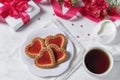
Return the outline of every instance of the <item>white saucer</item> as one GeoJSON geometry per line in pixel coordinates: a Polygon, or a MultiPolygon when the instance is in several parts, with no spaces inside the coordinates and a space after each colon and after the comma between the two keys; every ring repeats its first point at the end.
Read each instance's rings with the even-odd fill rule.
{"type": "Polygon", "coordinates": [[[61,33],[65,35],[65,33],[64,33],[57,28],[52,28],[48,27],[46,28],[42,28],[38,30],[34,31],[31,33],[29,35],[24,43],[21,47],[21,56],[23,60],[24,63],[27,64],[28,68],[32,74],[33,72],[33,74],[38,76],[41,77],[48,77],[61,75],[63,73],[69,68],[70,64],[71,60],[72,61],[74,54],[74,48],[72,43],[68,38],[67,48],[68,49],[66,49],[69,55],[69,56],[68,60],[63,63],[59,64],[57,67],[49,69],[45,69],[39,68],[34,65],[34,59],[32,59],[26,55],[24,49],[27,44],[35,37],[42,37],[43,38],[47,36],[48,35],[54,35],[58,33],[61,33]]]}

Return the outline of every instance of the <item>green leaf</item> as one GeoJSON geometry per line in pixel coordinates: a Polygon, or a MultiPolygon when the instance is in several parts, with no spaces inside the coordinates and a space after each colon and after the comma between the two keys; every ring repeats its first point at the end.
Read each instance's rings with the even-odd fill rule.
{"type": "Polygon", "coordinates": [[[77,2],[77,0],[71,0],[71,1],[73,4],[77,2]]]}
{"type": "Polygon", "coordinates": [[[113,1],[111,0],[107,0],[107,2],[111,3],[113,1]]]}
{"type": "Polygon", "coordinates": [[[63,2],[63,0],[58,0],[58,2],[63,2]]]}

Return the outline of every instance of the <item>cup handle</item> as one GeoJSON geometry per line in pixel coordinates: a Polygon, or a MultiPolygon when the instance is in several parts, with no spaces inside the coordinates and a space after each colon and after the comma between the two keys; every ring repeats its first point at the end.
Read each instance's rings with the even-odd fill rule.
{"type": "Polygon", "coordinates": [[[117,28],[118,27],[120,26],[120,19],[118,20],[117,20],[114,22],[117,28]]]}

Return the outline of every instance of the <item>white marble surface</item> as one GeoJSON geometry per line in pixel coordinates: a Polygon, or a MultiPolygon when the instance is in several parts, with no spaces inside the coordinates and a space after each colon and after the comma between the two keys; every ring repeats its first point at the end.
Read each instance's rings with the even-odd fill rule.
{"type": "MultiPolygon", "coordinates": [[[[51,6],[50,7],[50,3],[45,1],[39,4],[38,4],[41,9],[41,11],[39,15],[38,15],[29,22],[29,24],[23,26],[23,28],[22,28],[16,32],[13,31],[10,26],[9,26],[5,23],[0,23],[0,80],[54,80],[54,78],[46,78],[44,79],[36,76],[30,73],[27,67],[23,62],[20,56],[20,54],[19,50],[22,44],[26,38],[29,33],[34,30],[41,28],[50,20],[54,18],[58,18],[61,23],[71,32],[74,37],[75,38],[82,44],[85,49],[86,47],[86,49],[92,45],[100,45],[100,43],[95,42],[95,43],[90,41],[92,41],[91,38],[93,30],[96,27],[97,23],[95,23],[85,18],[80,15],[78,16],[81,18],[75,18],[71,20],[64,20],[55,16],[51,6]]],[[[70,80],[77,80],[75,79],[84,80],[119,80],[120,78],[118,74],[120,74],[120,62],[115,62],[115,63],[114,67],[112,71],[109,75],[104,78],[98,78],[88,75],[84,70],[82,66],[82,65],[78,67],[76,71],[67,79],[70,80]]],[[[106,47],[110,50],[113,50],[114,53],[118,52],[119,54],[119,43],[116,44],[118,45],[112,45],[112,48],[111,45],[101,45],[106,47]]]]}

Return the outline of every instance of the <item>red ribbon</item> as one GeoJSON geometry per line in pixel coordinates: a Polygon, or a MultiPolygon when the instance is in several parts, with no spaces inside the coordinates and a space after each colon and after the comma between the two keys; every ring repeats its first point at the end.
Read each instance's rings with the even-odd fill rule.
{"type": "Polygon", "coordinates": [[[10,15],[12,17],[17,18],[21,18],[25,25],[30,19],[30,17],[26,12],[26,11],[29,7],[28,4],[28,0],[0,0],[0,1],[3,5],[4,6],[0,7],[0,17],[4,18],[3,19],[8,16],[10,15]]]}
{"type": "Polygon", "coordinates": [[[33,0],[36,2],[41,2],[43,0],[33,0]]]}
{"type": "Polygon", "coordinates": [[[54,11],[56,15],[62,18],[66,19],[70,19],[74,16],[75,16],[78,11],[79,13],[79,9],[82,7],[72,7],[64,14],[63,14],[61,5],[59,3],[57,0],[51,0],[51,3],[54,11]]]}

